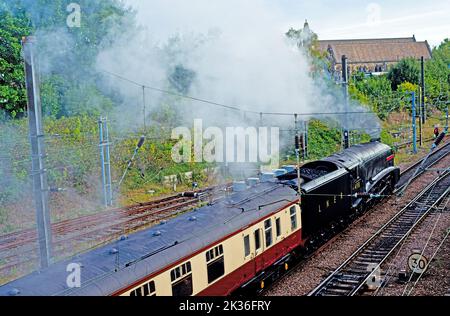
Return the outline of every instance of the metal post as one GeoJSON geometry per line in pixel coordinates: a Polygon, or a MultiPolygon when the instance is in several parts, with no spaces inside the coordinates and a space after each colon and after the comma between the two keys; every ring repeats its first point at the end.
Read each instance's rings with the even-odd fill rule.
{"type": "Polygon", "coordinates": [[[106,180],[106,184],[107,202],[109,206],[113,206],[112,185],[111,167],[110,154],[110,148],[109,135],[108,120],[106,117],[104,121],[105,141],[105,164],[106,180]]]}
{"type": "Polygon", "coordinates": [[[349,136],[350,138],[349,132],[348,130],[344,130],[343,134],[344,142],[344,149],[346,149],[350,148],[350,141],[349,136]]]}
{"type": "Polygon", "coordinates": [[[106,184],[105,163],[104,143],[103,128],[103,117],[100,117],[99,122],[98,120],[99,130],[99,145],[100,151],[101,167],[102,181],[102,185],[103,199],[105,207],[107,207],[108,206],[106,190],[106,184]]]}
{"type": "Polygon", "coordinates": [[[417,140],[416,121],[416,109],[415,96],[415,92],[412,92],[412,123],[413,141],[413,151],[416,155],[417,151],[417,140]]]}
{"type": "Polygon", "coordinates": [[[448,132],[449,124],[449,108],[447,105],[446,114],[446,125],[445,130],[446,134],[448,132]]]}
{"type": "Polygon", "coordinates": [[[37,58],[34,51],[34,47],[36,40],[31,36],[24,38],[22,42],[25,62],[25,71],[27,96],[29,127],[29,133],[31,145],[32,174],[33,180],[34,197],[36,209],[36,216],[40,257],[40,264],[41,268],[46,268],[50,265],[52,242],[50,212],[49,210],[48,199],[49,190],[47,180],[47,175],[44,163],[45,154],[44,137],[42,123],[42,111],[41,107],[39,78],[37,68],[37,58]]]}
{"type": "Polygon", "coordinates": [[[345,100],[345,105],[348,106],[348,59],[344,54],[342,57],[342,81],[344,94],[345,100]]]}
{"type": "MultiPolygon", "coordinates": [[[[342,57],[342,77],[343,83],[342,81],[343,87],[344,97],[345,111],[348,112],[349,106],[348,77],[348,60],[347,58],[344,54],[342,57]]],[[[345,149],[349,148],[350,145],[348,137],[349,137],[348,122],[348,117],[346,113],[345,117],[344,128],[344,147],[345,149]]]]}
{"type": "Polygon", "coordinates": [[[101,163],[102,180],[103,198],[105,207],[112,206],[112,194],[111,171],[109,141],[109,132],[107,122],[108,122],[107,118],[100,117],[98,122],[99,126],[99,133],[100,143],[99,143],[101,163]]]}
{"type": "Polygon", "coordinates": [[[422,124],[425,124],[426,122],[427,117],[426,114],[425,95],[425,73],[424,62],[424,58],[422,55],[421,60],[421,111],[422,115],[421,120],[422,120],[422,124]]]}
{"type": "Polygon", "coordinates": [[[304,150],[305,160],[308,159],[308,140],[309,134],[308,136],[309,130],[308,132],[309,126],[308,121],[305,121],[305,136],[304,140],[305,148],[304,150]]]}
{"type": "Polygon", "coordinates": [[[300,142],[299,138],[298,121],[298,114],[294,114],[295,122],[295,148],[297,164],[297,177],[298,185],[299,205],[301,202],[301,179],[300,160],[300,146],[299,142],[300,142]]]}
{"type": "Polygon", "coordinates": [[[422,119],[423,116],[422,111],[422,107],[420,103],[421,102],[422,90],[420,86],[419,89],[419,94],[418,98],[419,102],[418,115],[417,115],[419,118],[419,143],[421,148],[423,146],[422,139],[423,132],[422,119]]]}

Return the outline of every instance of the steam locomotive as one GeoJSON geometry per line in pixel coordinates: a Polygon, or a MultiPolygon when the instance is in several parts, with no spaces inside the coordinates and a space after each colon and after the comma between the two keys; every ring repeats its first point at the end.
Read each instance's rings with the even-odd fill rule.
{"type": "Polygon", "coordinates": [[[372,142],[367,144],[357,145],[324,159],[306,164],[301,169],[299,182],[296,170],[291,169],[283,175],[259,182],[251,180],[245,187],[220,200],[152,228],[134,234],[110,244],[56,264],[0,287],[0,295],[25,296],[73,295],[94,296],[187,296],[194,295],[207,296],[228,295],[249,290],[261,289],[271,280],[291,267],[291,262],[301,253],[312,247],[328,234],[333,234],[337,226],[345,225],[361,211],[376,202],[376,198],[393,190],[400,176],[399,169],[394,166],[394,153],[389,147],[379,142],[372,142]],[[67,282],[77,277],[69,267],[79,266],[78,282],[67,282]]]}

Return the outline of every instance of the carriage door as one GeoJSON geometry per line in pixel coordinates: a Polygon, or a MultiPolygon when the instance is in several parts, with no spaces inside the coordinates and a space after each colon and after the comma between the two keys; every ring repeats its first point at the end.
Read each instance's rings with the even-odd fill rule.
{"type": "Polygon", "coordinates": [[[264,264],[263,255],[263,251],[264,251],[263,247],[263,243],[261,229],[258,229],[254,231],[253,235],[255,247],[255,261],[254,259],[255,265],[255,273],[263,269],[264,264]]]}

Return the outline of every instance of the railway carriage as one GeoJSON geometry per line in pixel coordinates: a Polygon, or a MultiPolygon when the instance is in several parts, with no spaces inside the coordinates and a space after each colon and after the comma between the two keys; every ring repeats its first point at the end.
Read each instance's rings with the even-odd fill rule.
{"type": "Polygon", "coordinates": [[[300,210],[297,193],[288,186],[267,181],[243,192],[234,193],[229,198],[194,211],[152,228],[129,236],[109,245],[54,265],[43,271],[37,272],[4,286],[0,287],[0,295],[101,295],[149,296],[156,295],[166,296],[175,295],[228,295],[259,273],[269,267],[278,259],[286,255],[302,243],[300,210]],[[66,281],[70,273],[65,270],[70,263],[81,264],[81,288],[68,288],[66,281]]]}
{"type": "Polygon", "coordinates": [[[368,193],[380,194],[391,189],[398,179],[399,170],[393,166],[393,153],[388,146],[374,142],[353,147],[339,154],[331,156],[323,160],[310,163],[302,167],[300,188],[303,194],[300,206],[295,171],[258,184],[254,180],[246,190],[233,193],[228,197],[149,229],[123,237],[113,243],[56,264],[43,271],[39,271],[0,287],[0,295],[67,295],[180,296],[201,295],[205,296],[228,295],[263,288],[265,283],[289,268],[291,260],[332,226],[355,213],[371,199],[368,193]],[[78,287],[69,287],[68,279],[74,277],[68,266],[80,266],[80,283],[78,287]]]}

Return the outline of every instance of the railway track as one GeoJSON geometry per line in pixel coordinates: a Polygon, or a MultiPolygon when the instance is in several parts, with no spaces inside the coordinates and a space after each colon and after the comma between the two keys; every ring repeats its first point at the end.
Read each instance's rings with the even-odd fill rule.
{"type": "MultiPolygon", "coordinates": [[[[394,146],[395,147],[398,149],[401,149],[406,148],[413,145],[413,141],[406,141],[408,142],[401,143],[394,146]]],[[[434,140],[434,137],[432,137],[423,140],[423,143],[427,143],[430,142],[434,140]]],[[[415,143],[420,144],[420,139],[415,143]]]]}
{"type": "MultiPolygon", "coordinates": [[[[163,200],[123,209],[118,209],[102,213],[83,216],[76,219],[62,221],[52,224],[52,233],[57,236],[70,234],[75,231],[78,231],[103,224],[108,221],[117,220],[122,218],[131,216],[156,209],[162,208],[179,203],[183,203],[190,200],[186,198],[180,198],[167,198],[163,200]]],[[[0,246],[0,252],[4,250],[13,248],[33,242],[37,240],[37,234],[35,229],[29,229],[20,231],[0,236],[1,243],[0,246]]]]}
{"type": "MultiPolygon", "coordinates": [[[[429,157],[425,167],[428,168],[432,167],[448,155],[450,151],[450,143],[448,143],[443,146],[439,148],[429,157]]],[[[396,192],[400,191],[404,187],[408,181],[414,174],[416,170],[422,162],[422,160],[420,160],[414,164],[403,171],[402,172],[401,177],[399,181],[396,186],[396,192]]],[[[421,170],[416,176],[413,180],[421,176],[426,170],[421,170]]]]}
{"type": "Polygon", "coordinates": [[[379,268],[408,236],[412,233],[419,223],[438,206],[443,199],[447,197],[450,191],[450,172],[447,171],[436,179],[426,188],[412,201],[376,233],[315,289],[307,296],[353,296],[380,285],[381,277],[379,274],[379,268]]]}
{"type": "MultiPolygon", "coordinates": [[[[75,219],[61,221],[52,224],[54,257],[63,257],[68,255],[72,247],[77,244],[87,244],[94,241],[97,245],[109,242],[129,233],[170,218],[197,205],[202,200],[206,199],[209,192],[213,191],[217,187],[204,190],[197,191],[195,196],[186,197],[178,195],[125,208],[114,209],[101,213],[83,216],[75,219]]],[[[35,229],[27,229],[0,236],[0,274],[35,261],[38,257],[37,238],[37,233],[35,229]]]]}

